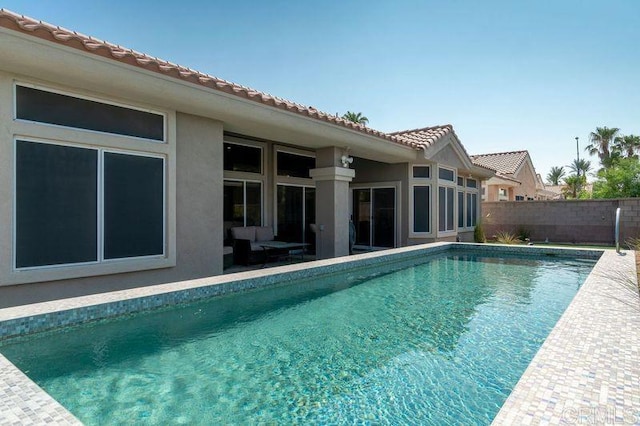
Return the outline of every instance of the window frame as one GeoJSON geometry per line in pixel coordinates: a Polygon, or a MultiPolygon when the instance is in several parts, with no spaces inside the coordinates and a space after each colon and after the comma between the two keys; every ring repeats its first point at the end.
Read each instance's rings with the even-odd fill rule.
{"type": "Polygon", "coordinates": [[[264,202],[265,198],[264,193],[264,184],[262,180],[258,179],[254,179],[228,178],[224,177],[223,180],[223,189],[226,182],[238,182],[242,183],[243,193],[243,226],[246,226],[247,220],[247,183],[255,183],[260,184],[260,225],[254,225],[257,226],[263,226],[264,222],[264,211],[265,213],[264,202]]]}
{"type": "Polygon", "coordinates": [[[67,263],[61,264],[31,266],[25,267],[17,267],[17,209],[13,208],[12,241],[12,255],[11,264],[13,272],[42,271],[49,271],[55,269],[74,268],[84,266],[109,264],[150,259],[166,259],[168,249],[167,242],[167,159],[162,155],[136,152],[71,143],[56,141],[44,141],[40,139],[19,136],[14,138],[13,144],[14,150],[13,162],[14,166],[14,176],[12,188],[13,192],[13,205],[17,207],[17,145],[21,141],[93,150],[97,152],[97,195],[96,212],[97,222],[96,261],[67,263]],[[104,153],[111,153],[161,159],[163,163],[163,235],[162,240],[163,252],[159,254],[108,259],[104,256],[106,236],[105,231],[105,213],[104,186],[105,176],[104,153]]]}
{"type": "Polygon", "coordinates": [[[436,203],[436,213],[437,217],[436,224],[437,237],[443,237],[454,236],[458,234],[457,205],[457,189],[460,188],[457,183],[458,172],[455,168],[443,166],[438,163],[438,173],[436,203]],[[445,229],[440,231],[440,188],[445,188],[445,199],[446,201],[448,189],[453,191],[453,201],[452,206],[445,205],[445,217],[450,208],[453,212],[452,225],[452,229],[447,229],[446,217],[445,220],[445,229]],[[451,171],[453,174],[452,180],[444,179],[440,178],[440,171],[443,170],[451,171]]]}
{"type": "Polygon", "coordinates": [[[464,229],[469,230],[473,230],[477,224],[478,220],[480,203],[481,202],[479,193],[476,188],[475,190],[467,191],[465,193],[465,206],[464,213],[465,219],[464,223],[465,225],[464,229]],[[469,203],[469,197],[473,198],[475,196],[475,210],[470,210],[469,203]],[[469,220],[471,215],[471,225],[469,220]],[[471,211],[473,213],[470,215],[471,211]]]}
{"type": "Polygon", "coordinates": [[[462,219],[458,217],[456,223],[457,232],[467,232],[473,230],[477,224],[479,205],[479,187],[480,180],[477,178],[470,175],[466,177],[461,176],[458,173],[458,179],[456,199],[457,206],[456,207],[456,211],[459,217],[460,209],[462,212],[462,219]],[[470,214],[469,205],[469,196],[474,194],[476,195],[475,218],[475,222],[472,220],[469,226],[469,218],[470,214]],[[460,202],[460,194],[462,194],[462,207],[459,206],[460,202]],[[470,186],[470,182],[475,182],[475,187],[470,186]],[[463,226],[459,226],[461,219],[463,226]],[[460,184],[460,179],[462,179],[462,184],[460,184]]]}
{"type": "Polygon", "coordinates": [[[432,167],[429,165],[412,164],[411,167],[410,179],[426,179],[430,180],[432,179],[432,175],[431,171],[432,167]],[[415,173],[415,169],[421,169],[419,168],[423,168],[427,170],[427,172],[428,176],[416,176],[415,173]]]}
{"type": "MultiPolygon", "coordinates": [[[[373,190],[378,189],[394,189],[395,193],[394,202],[394,248],[398,247],[401,236],[402,200],[402,181],[385,181],[383,182],[375,182],[371,183],[361,182],[349,185],[349,214],[350,216],[354,215],[354,207],[353,202],[354,194],[354,190],[369,190],[371,195],[373,195],[373,190]]],[[[370,227],[370,244],[373,237],[373,225],[371,222],[370,227]]],[[[371,248],[375,246],[367,246],[357,245],[353,247],[363,248],[371,248]]]]}
{"type": "Polygon", "coordinates": [[[230,177],[237,176],[241,176],[239,179],[242,179],[242,176],[264,176],[265,174],[265,153],[266,149],[265,144],[251,141],[245,141],[239,142],[237,138],[231,139],[225,136],[223,142],[223,171],[225,178],[230,177]],[[238,171],[228,170],[224,169],[224,154],[226,151],[224,148],[224,144],[229,144],[243,146],[247,147],[256,148],[260,150],[260,171],[259,173],[243,171],[238,171]]]}
{"type": "MultiPolygon", "coordinates": [[[[224,143],[245,146],[260,149],[261,157],[261,173],[225,170],[223,165],[223,193],[224,191],[224,181],[236,181],[244,182],[243,191],[245,214],[243,221],[246,225],[246,182],[260,183],[261,187],[261,205],[260,209],[261,217],[261,227],[268,223],[266,215],[267,211],[266,201],[267,199],[267,180],[266,175],[267,171],[266,162],[267,145],[266,143],[225,134],[223,140],[223,157],[224,155],[224,143]]],[[[223,229],[225,227],[223,217],[223,229]]],[[[223,207],[223,215],[224,217],[224,205],[223,207]]],[[[223,236],[226,240],[227,235],[223,236]]]]}
{"type": "Polygon", "coordinates": [[[136,106],[126,103],[100,98],[90,95],[67,90],[59,89],[43,85],[18,81],[14,81],[12,86],[13,94],[13,112],[12,116],[14,121],[42,126],[65,129],[82,132],[113,136],[113,137],[133,139],[158,144],[167,144],[169,139],[168,113],[153,109],[136,106]],[[47,92],[113,106],[149,113],[161,116],[163,120],[163,136],[162,140],[154,139],[95,130],[63,125],[49,123],[18,118],[17,113],[18,109],[17,100],[17,87],[20,86],[47,92]]]}
{"type": "Polygon", "coordinates": [[[14,220],[14,224],[0,228],[0,239],[7,242],[0,246],[0,269],[0,286],[22,284],[109,275],[131,272],[140,272],[173,267],[177,265],[176,244],[176,141],[177,136],[176,121],[176,110],[163,109],[140,102],[124,101],[115,97],[109,98],[84,90],[21,77],[5,80],[5,93],[13,111],[8,108],[4,110],[7,143],[0,147],[0,156],[4,156],[8,167],[0,172],[3,177],[0,181],[0,193],[5,194],[8,203],[0,207],[0,213],[14,220]],[[15,140],[20,140],[86,147],[164,156],[164,185],[165,189],[164,212],[165,255],[151,258],[125,258],[101,263],[73,264],[66,266],[53,265],[29,270],[16,270],[14,237],[16,199],[15,194],[16,164],[15,140]],[[15,84],[20,84],[120,106],[163,114],[165,118],[164,143],[147,139],[16,119],[15,84]],[[14,97],[9,101],[9,95],[14,97]]]}
{"type": "Polygon", "coordinates": [[[163,155],[117,150],[110,148],[99,149],[99,181],[98,185],[99,195],[98,216],[100,233],[99,237],[102,237],[102,244],[97,244],[100,247],[98,263],[113,262],[120,262],[126,259],[143,259],[164,258],[167,254],[167,159],[163,155]],[[105,211],[104,188],[105,178],[104,153],[111,153],[150,158],[157,158],[162,160],[163,164],[162,188],[163,202],[163,216],[162,221],[164,225],[162,242],[163,250],[161,254],[148,255],[131,257],[104,259],[104,245],[106,240],[105,233],[105,211]]]}
{"type": "MultiPolygon", "coordinates": [[[[272,195],[272,212],[274,233],[277,237],[278,223],[278,200],[277,198],[278,186],[281,185],[307,187],[316,187],[315,182],[312,178],[288,177],[278,175],[278,164],[277,156],[278,152],[284,152],[290,154],[298,155],[307,157],[316,158],[315,152],[298,149],[282,145],[275,145],[274,143],[272,152],[273,154],[272,169],[271,171],[273,175],[272,195]]],[[[303,194],[306,192],[303,189],[303,194]]]]}
{"type": "Polygon", "coordinates": [[[437,213],[434,213],[434,187],[434,168],[432,164],[410,164],[408,175],[410,192],[409,193],[408,207],[409,211],[408,218],[409,232],[408,238],[433,238],[435,233],[434,230],[434,221],[437,217],[437,213]],[[428,187],[429,191],[428,204],[429,202],[428,232],[415,231],[415,204],[414,200],[416,187],[428,187]],[[421,177],[414,177],[414,168],[420,168],[422,167],[428,167],[429,171],[429,178],[421,177]]]}
{"type": "Polygon", "coordinates": [[[315,186],[315,183],[312,177],[307,178],[282,176],[278,174],[278,153],[281,152],[289,154],[312,158],[315,160],[316,156],[315,152],[279,145],[273,145],[273,167],[272,171],[274,178],[274,184],[275,182],[274,190],[277,190],[277,184],[284,184],[282,183],[304,186],[315,186]]]}
{"type": "MultiPolygon", "coordinates": [[[[297,187],[302,188],[302,206],[303,240],[306,229],[304,229],[304,224],[307,218],[306,209],[306,198],[307,190],[310,189],[316,190],[315,185],[310,185],[294,184],[283,182],[276,182],[275,186],[274,195],[275,198],[274,203],[274,211],[273,226],[274,236],[278,237],[278,222],[278,199],[277,201],[278,193],[278,186],[289,187],[297,187]]],[[[316,194],[313,196],[317,196],[317,192],[316,194]]]]}

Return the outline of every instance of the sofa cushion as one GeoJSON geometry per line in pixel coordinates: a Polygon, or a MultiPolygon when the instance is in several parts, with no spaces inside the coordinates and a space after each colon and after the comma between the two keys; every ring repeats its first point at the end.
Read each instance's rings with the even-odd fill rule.
{"type": "Polygon", "coordinates": [[[253,252],[257,252],[255,251],[263,252],[264,250],[260,242],[254,242],[250,244],[252,253],[253,252]]]}
{"type": "Polygon", "coordinates": [[[247,227],[235,227],[231,228],[231,234],[233,239],[237,239],[248,240],[252,242],[256,242],[256,227],[252,226],[247,227]]]}
{"type": "Polygon", "coordinates": [[[270,241],[274,240],[274,236],[273,229],[270,227],[256,227],[256,234],[255,241],[270,241]]]}

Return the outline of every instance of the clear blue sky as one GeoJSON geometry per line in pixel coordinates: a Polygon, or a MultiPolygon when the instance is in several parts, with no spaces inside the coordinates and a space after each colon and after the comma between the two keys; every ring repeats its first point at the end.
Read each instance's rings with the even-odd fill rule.
{"type": "MultiPolygon", "coordinates": [[[[619,127],[622,133],[640,135],[640,0],[420,1],[278,1],[144,1],[11,1],[0,1],[0,7],[124,46],[331,113],[362,112],[377,130],[392,131],[451,123],[470,154],[528,149],[538,172],[545,176],[553,165],[568,165],[576,156],[575,136],[580,137],[582,159],[589,134],[597,126],[619,127]]],[[[594,156],[591,161],[596,169],[599,163],[594,156]]]]}

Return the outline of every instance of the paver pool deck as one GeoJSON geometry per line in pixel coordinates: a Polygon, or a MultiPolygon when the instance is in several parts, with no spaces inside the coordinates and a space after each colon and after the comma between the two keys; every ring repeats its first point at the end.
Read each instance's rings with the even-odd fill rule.
{"type": "Polygon", "coordinates": [[[612,250],[606,250],[585,282],[532,361],[494,420],[495,425],[588,424],[592,425],[613,424],[640,425],[640,305],[634,253],[629,251],[618,254],[612,250]]]}
{"type": "MultiPolygon", "coordinates": [[[[640,305],[634,253],[629,251],[618,254],[612,250],[606,250],[573,300],[536,355],[494,420],[493,425],[592,424],[640,424],[640,305]]],[[[76,418],[0,354],[0,425],[67,424],[81,424],[76,418]]],[[[0,321],[50,312],[54,305],[58,310],[94,304],[100,301],[116,301],[143,297],[175,290],[227,282],[234,277],[228,275],[204,279],[71,299],[64,301],[44,303],[0,310],[0,321]]],[[[271,274],[306,270],[311,264],[297,264],[265,270],[240,273],[234,276],[244,279],[263,278],[271,274]]],[[[370,261],[377,257],[394,253],[400,255],[415,249],[406,247],[377,253],[369,253],[348,258],[370,261]]],[[[346,260],[333,259],[311,262],[321,266],[338,264],[346,260]]],[[[446,247],[446,243],[435,243],[431,247],[446,247]]]]}

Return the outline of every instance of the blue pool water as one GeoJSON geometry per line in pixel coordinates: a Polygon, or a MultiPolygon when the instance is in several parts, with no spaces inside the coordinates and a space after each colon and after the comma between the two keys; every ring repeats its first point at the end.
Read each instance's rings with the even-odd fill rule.
{"type": "Polygon", "coordinates": [[[0,352],[86,424],[220,424],[293,423],[338,424],[371,423],[402,424],[489,424],[596,262],[580,260],[494,258],[469,255],[443,255],[425,263],[363,279],[369,271],[360,271],[163,310],[46,333],[3,343],[0,352]]]}

